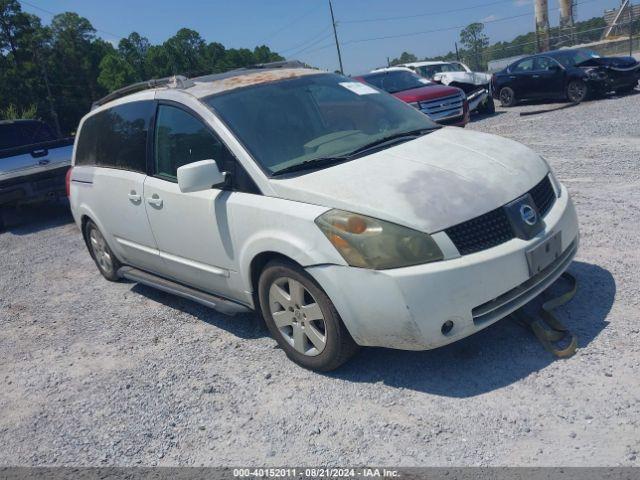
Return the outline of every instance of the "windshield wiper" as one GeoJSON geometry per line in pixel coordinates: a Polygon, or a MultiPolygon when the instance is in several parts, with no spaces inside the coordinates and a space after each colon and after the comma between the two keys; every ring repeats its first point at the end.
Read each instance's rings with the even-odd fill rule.
{"type": "Polygon", "coordinates": [[[334,157],[321,157],[303,161],[303,162],[285,167],[276,171],[271,175],[275,176],[295,172],[330,166],[349,160],[348,156],[338,156],[334,157]]]}
{"type": "Polygon", "coordinates": [[[350,160],[353,156],[364,153],[370,150],[388,143],[403,140],[410,140],[426,134],[438,129],[442,127],[436,126],[434,127],[421,129],[399,133],[387,136],[364,145],[346,155],[350,160]]]}
{"type": "Polygon", "coordinates": [[[396,142],[402,140],[410,140],[426,134],[438,129],[442,127],[437,126],[435,127],[403,132],[387,136],[364,145],[344,155],[328,157],[322,157],[306,160],[298,164],[291,165],[278,170],[272,173],[273,176],[278,176],[283,174],[302,171],[331,166],[354,159],[355,156],[360,155],[370,150],[391,142],[396,142]]]}

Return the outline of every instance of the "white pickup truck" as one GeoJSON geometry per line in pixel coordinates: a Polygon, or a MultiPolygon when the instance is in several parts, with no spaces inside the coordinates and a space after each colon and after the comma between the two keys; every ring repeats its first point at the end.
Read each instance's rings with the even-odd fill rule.
{"type": "Polygon", "coordinates": [[[65,195],[65,176],[70,166],[73,147],[73,138],[57,138],[46,123],[36,120],[0,120],[0,227],[2,223],[2,208],[40,201],[65,195]]]}
{"type": "Polygon", "coordinates": [[[442,61],[421,61],[401,65],[399,66],[410,68],[418,74],[423,77],[434,82],[449,86],[461,88],[466,94],[469,105],[469,110],[478,112],[491,114],[495,112],[495,107],[491,92],[491,74],[480,72],[473,72],[468,66],[461,62],[455,61],[448,62],[442,61]]]}

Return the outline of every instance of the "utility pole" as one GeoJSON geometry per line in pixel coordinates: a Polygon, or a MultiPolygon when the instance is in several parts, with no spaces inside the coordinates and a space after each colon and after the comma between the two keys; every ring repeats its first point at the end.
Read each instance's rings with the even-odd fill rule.
{"type": "Polygon", "coordinates": [[[634,7],[631,3],[629,6],[630,11],[629,18],[630,18],[629,23],[629,56],[633,56],[633,36],[634,22],[633,13],[634,7]]]}
{"type": "Polygon", "coordinates": [[[457,61],[460,61],[460,57],[459,53],[458,46],[457,42],[454,42],[455,44],[456,57],[457,61]]]}
{"type": "Polygon", "coordinates": [[[329,0],[329,4],[331,16],[334,35],[336,46],[338,57],[340,69],[340,73],[344,74],[342,60],[337,33],[336,26],[332,4],[331,0],[329,0]]]}

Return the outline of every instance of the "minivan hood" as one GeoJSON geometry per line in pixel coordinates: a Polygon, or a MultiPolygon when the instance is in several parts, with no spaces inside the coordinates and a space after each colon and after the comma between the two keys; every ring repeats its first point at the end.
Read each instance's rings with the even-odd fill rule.
{"type": "Polygon", "coordinates": [[[548,173],[548,167],[541,157],[525,146],[504,138],[454,127],[445,127],[411,141],[335,166],[290,178],[274,177],[270,181],[276,196],[291,200],[345,210],[389,221],[429,233],[434,233],[488,212],[513,200],[527,192],[548,173]]]}

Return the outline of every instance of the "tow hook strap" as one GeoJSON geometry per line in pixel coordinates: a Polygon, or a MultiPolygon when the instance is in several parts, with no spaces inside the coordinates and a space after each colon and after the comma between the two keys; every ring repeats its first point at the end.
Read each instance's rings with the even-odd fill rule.
{"type": "Polygon", "coordinates": [[[577,337],[554,316],[553,310],[570,301],[574,296],[577,290],[577,280],[570,274],[566,272],[561,275],[570,285],[569,291],[557,297],[548,300],[543,303],[539,313],[539,318],[534,318],[528,315],[521,310],[516,311],[511,315],[515,322],[532,331],[546,350],[559,358],[568,358],[575,354],[577,347],[577,337]],[[559,347],[560,343],[566,344],[568,342],[566,347],[559,347]]]}

